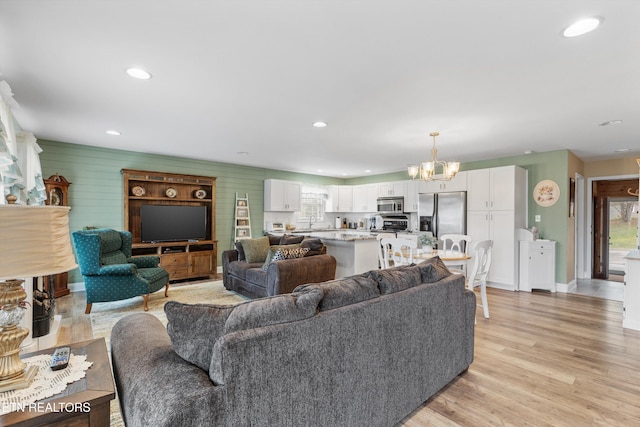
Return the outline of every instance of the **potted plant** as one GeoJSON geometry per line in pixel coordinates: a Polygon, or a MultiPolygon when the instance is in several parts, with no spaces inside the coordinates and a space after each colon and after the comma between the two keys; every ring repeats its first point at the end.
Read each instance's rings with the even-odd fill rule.
{"type": "Polygon", "coordinates": [[[437,243],[437,239],[431,235],[427,234],[421,234],[419,237],[419,243],[422,248],[422,251],[426,253],[430,253],[436,245],[437,243]]]}

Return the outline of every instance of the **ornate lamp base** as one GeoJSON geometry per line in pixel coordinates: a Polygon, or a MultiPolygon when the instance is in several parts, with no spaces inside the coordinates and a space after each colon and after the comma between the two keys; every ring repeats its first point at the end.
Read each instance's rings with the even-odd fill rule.
{"type": "MultiPolygon", "coordinates": [[[[10,384],[17,385],[21,384],[26,380],[30,373],[25,377],[25,371],[26,365],[19,357],[21,343],[29,334],[29,330],[18,326],[24,315],[24,309],[19,305],[27,296],[27,294],[22,286],[23,280],[9,280],[4,282],[0,282],[0,388],[12,387],[10,389],[20,388],[8,385],[10,384]]],[[[32,373],[30,380],[36,373],[32,373]]]]}
{"type": "Polygon", "coordinates": [[[32,381],[38,372],[38,366],[27,366],[25,370],[17,377],[3,381],[0,381],[0,393],[13,390],[25,388],[29,387],[32,381]]]}

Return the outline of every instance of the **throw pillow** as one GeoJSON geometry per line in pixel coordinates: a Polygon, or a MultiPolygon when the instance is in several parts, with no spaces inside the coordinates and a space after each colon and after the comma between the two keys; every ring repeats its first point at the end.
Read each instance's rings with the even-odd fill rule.
{"type": "Polygon", "coordinates": [[[416,266],[420,269],[421,279],[422,283],[431,283],[436,282],[452,274],[441,259],[437,256],[432,258],[428,259],[421,263],[416,266]]]}
{"type": "Polygon", "coordinates": [[[253,263],[264,262],[268,254],[270,246],[269,245],[269,239],[266,235],[262,237],[253,239],[240,240],[245,254],[246,262],[253,263]]]}
{"type": "Polygon", "coordinates": [[[285,234],[280,239],[280,240],[279,244],[282,245],[297,244],[301,243],[304,239],[304,236],[289,235],[285,234]]]}
{"type": "Polygon", "coordinates": [[[299,245],[304,248],[309,248],[309,250],[305,256],[309,256],[320,255],[323,253],[324,244],[320,239],[306,238],[299,245]]]}
{"type": "Polygon", "coordinates": [[[237,305],[225,323],[224,332],[226,334],[238,331],[300,320],[314,316],[317,310],[317,306],[323,295],[321,290],[317,289],[306,289],[290,294],[284,294],[250,301],[237,305]]]}
{"type": "Polygon", "coordinates": [[[381,294],[388,294],[401,291],[418,285],[422,283],[421,271],[416,265],[406,265],[392,268],[371,271],[371,276],[378,284],[381,294]]]}
{"type": "Polygon", "coordinates": [[[320,311],[325,311],[357,303],[363,301],[378,297],[380,294],[377,283],[371,277],[369,272],[363,274],[321,283],[301,285],[295,288],[293,292],[299,292],[311,288],[317,288],[322,290],[324,296],[319,305],[320,311]]]}
{"type": "Polygon", "coordinates": [[[223,335],[225,323],[235,306],[223,306],[204,304],[185,304],[174,301],[170,301],[165,304],[164,309],[168,320],[167,329],[175,352],[182,358],[206,371],[209,371],[214,344],[217,339],[223,335]]]}
{"type": "Polygon", "coordinates": [[[303,257],[308,252],[308,248],[300,248],[300,245],[296,244],[295,245],[273,246],[269,249],[269,253],[261,269],[266,271],[271,263],[277,261],[286,259],[299,258],[303,257]]]}
{"type": "Polygon", "coordinates": [[[266,271],[271,263],[276,261],[285,259],[284,256],[281,251],[278,247],[274,247],[272,246],[269,250],[269,252],[266,259],[261,268],[266,271]]]}
{"type": "Polygon", "coordinates": [[[238,261],[244,261],[247,259],[246,258],[243,247],[242,246],[242,241],[236,241],[235,244],[236,251],[238,252],[238,261]]]}
{"type": "Polygon", "coordinates": [[[279,245],[282,236],[270,234],[271,233],[264,234],[269,237],[270,246],[277,245],[279,245]]]}
{"type": "Polygon", "coordinates": [[[285,259],[290,259],[301,258],[305,256],[305,254],[310,250],[307,248],[296,247],[294,248],[281,248],[280,250],[285,259]]]}

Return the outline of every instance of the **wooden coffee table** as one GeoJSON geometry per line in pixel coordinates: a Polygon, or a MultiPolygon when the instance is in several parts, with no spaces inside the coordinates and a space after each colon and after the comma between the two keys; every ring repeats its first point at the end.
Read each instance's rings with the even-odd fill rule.
{"type": "MultiPolygon", "coordinates": [[[[110,401],[115,398],[115,389],[111,367],[104,338],[102,338],[68,345],[74,354],[87,354],[87,360],[94,363],[87,371],[85,378],[68,385],[66,389],[61,393],[38,402],[44,405],[37,405],[42,408],[65,408],[65,410],[57,412],[50,410],[45,410],[41,412],[34,411],[14,412],[0,416],[0,426],[103,426],[108,427],[110,423],[110,401]]],[[[24,358],[40,354],[53,354],[54,348],[31,353],[21,357],[24,358]]]]}

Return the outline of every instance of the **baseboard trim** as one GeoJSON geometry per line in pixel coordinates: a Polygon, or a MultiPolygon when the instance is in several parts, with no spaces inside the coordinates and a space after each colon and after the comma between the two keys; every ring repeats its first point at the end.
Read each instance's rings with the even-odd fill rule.
{"type": "Polygon", "coordinates": [[[85,286],[84,282],[77,282],[73,283],[69,283],[68,285],[68,289],[71,291],[69,292],[80,292],[85,291],[85,286]]]}

